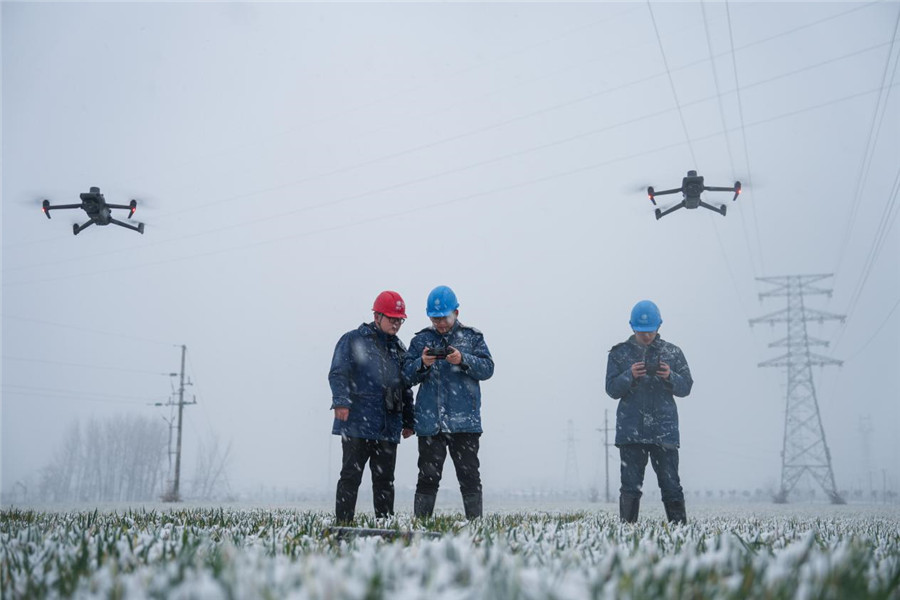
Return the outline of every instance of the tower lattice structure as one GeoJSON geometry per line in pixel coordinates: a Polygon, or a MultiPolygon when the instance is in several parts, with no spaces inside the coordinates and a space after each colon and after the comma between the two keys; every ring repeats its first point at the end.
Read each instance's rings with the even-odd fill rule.
{"type": "Polygon", "coordinates": [[[831,295],[831,290],[819,287],[815,284],[833,275],[825,274],[758,278],[757,280],[776,287],[760,294],[760,299],[785,296],[788,307],[750,321],[751,326],[759,323],[786,324],[787,336],[768,345],[772,347],[786,348],[784,355],[759,363],[758,367],[785,367],[787,374],[787,383],[781,486],[775,498],[778,503],[786,503],[789,494],[805,474],[810,475],[821,487],[833,503],[843,504],[844,500],[837,491],[832,467],[831,456],[826,440],[813,379],[812,366],[842,365],[842,361],[814,353],[809,349],[814,346],[828,346],[828,342],[809,336],[807,330],[807,322],[844,321],[845,317],[809,308],[805,304],[805,297],[813,295],[831,295]]]}
{"type": "Polygon", "coordinates": [[[575,430],[573,420],[567,420],[566,453],[566,462],[564,474],[564,491],[570,494],[578,492],[579,484],[579,478],[577,458],[575,430]]]}

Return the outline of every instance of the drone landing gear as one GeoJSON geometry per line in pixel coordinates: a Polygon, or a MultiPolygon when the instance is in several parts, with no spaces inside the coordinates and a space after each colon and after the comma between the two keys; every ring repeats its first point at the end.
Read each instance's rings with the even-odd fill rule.
{"type": "MultiPolygon", "coordinates": [[[[655,211],[655,215],[657,220],[681,208],[685,208],[686,206],[684,202],[682,202],[664,211],[658,208],[655,211]]],[[[721,207],[717,208],[707,203],[701,201],[698,205],[718,213],[725,217],[727,207],[723,204],[721,207]]]]}
{"type": "Polygon", "coordinates": [[[78,235],[81,231],[94,224],[94,222],[93,221],[89,221],[84,224],[79,226],[77,223],[73,225],[73,233],[74,235],[78,235]]]}
{"type": "MultiPolygon", "coordinates": [[[[141,234],[144,234],[144,223],[138,223],[137,225],[133,225],[114,219],[110,219],[110,223],[135,231],[141,234]]],[[[89,221],[81,225],[73,224],[73,234],[77,236],[80,232],[94,224],[94,221],[89,221]]]]}
{"type": "Polygon", "coordinates": [[[713,206],[701,201],[700,206],[719,213],[723,216],[725,216],[727,207],[723,204],[719,209],[713,206]]]}
{"type": "Polygon", "coordinates": [[[681,208],[684,208],[685,206],[684,202],[682,202],[664,211],[658,208],[655,211],[655,215],[657,220],[681,208]]]}
{"type": "Polygon", "coordinates": [[[139,223],[135,226],[115,219],[110,219],[110,223],[135,231],[141,234],[145,233],[144,232],[144,223],[139,223]]]}

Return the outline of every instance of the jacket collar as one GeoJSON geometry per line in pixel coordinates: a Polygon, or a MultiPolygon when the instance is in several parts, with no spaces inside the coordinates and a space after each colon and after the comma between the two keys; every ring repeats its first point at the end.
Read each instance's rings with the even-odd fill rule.
{"type": "Polygon", "coordinates": [[[655,338],[648,346],[644,346],[640,344],[637,340],[635,335],[633,334],[628,338],[627,342],[638,348],[655,347],[661,347],[663,344],[663,340],[658,332],[655,338]]]}
{"type": "Polygon", "coordinates": [[[462,325],[458,319],[457,320],[449,331],[443,335],[439,332],[436,329],[433,325],[424,328],[416,333],[416,335],[423,334],[427,332],[431,332],[440,337],[444,338],[448,338],[452,336],[459,330],[462,325]]]}
{"type": "Polygon", "coordinates": [[[365,323],[361,324],[358,330],[361,335],[369,337],[374,337],[384,342],[392,342],[397,339],[397,336],[384,333],[374,322],[365,323]]]}
{"type": "Polygon", "coordinates": [[[432,325],[432,328],[438,336],[444,339],[448,339],[454,336],[454,334],[460,329],[461,324],[458,319],[457,319],[451,328],[446,334],[442,334],[439,332],[432,325]]]}

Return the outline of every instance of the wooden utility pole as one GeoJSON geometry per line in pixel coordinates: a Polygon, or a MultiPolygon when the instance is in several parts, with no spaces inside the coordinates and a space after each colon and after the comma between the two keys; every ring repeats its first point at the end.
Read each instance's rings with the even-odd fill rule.
{"type": "Polygon", "coordinates": [[[609,449],[608,434],[609,430],[608,425],[608,410],[604,410],[604,434],[605,456],[605,472],[606,476],[605,487],[605,492],[606,502],[610,503],[609,476],[609,449]]]}
{"type": "Polygon", "coordinates": [[[186,345],[181,346],[182,352],[181,361],[178,408],[178,417],[177,434],[176,451],[175,472],[173,488],[173,493],[174,501],[179,501],[180,476],[183,420],[184,396],[184,375],[186,351],[186,345]]]}
{"type": "Polygon", "coordinates": [[[185,385],[190,385],[190,382],[185,383],[185,373],[186,345],[181,345],[181,365],[179,377],[178,398],[177,407],[178,405],[177,436],[175,458],[175,470],[172,488],[163,496],[163,500],[169,502],[177,502],[181,500],[180,495],[180,478],[183,424],[183,411],[185,405],[196,404],[195,400],[187,402],[184,401],[184,397],[185,385]]]}

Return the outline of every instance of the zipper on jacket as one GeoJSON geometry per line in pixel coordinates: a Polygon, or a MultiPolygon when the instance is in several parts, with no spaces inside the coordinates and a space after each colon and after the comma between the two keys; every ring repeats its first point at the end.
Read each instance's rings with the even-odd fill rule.
{"type": "MultiPolygon", "coordinates": [[[[443,406],[443,380],[440,376],[440,372],[438,371],[437,397],[436,401],[437,405],[439,433],[445,432],[444,426],[446,418],[446,424],[449,430],[449,416],[444,413],[443,406]]],[[[449,340],[443,335],[439,334],[441,346],[445,348],[449,347],[449,340]]]]}

